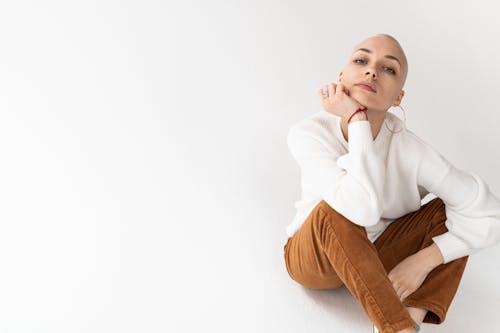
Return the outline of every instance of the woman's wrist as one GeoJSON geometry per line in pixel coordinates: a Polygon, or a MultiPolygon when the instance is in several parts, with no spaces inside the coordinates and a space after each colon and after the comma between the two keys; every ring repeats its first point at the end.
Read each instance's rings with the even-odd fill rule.
{"type": "Polygon", "coordinates": [[[431,271],[438,266],[444,263],[444,259],[439,248],[436,243],[433,242],[430,246],[424,248],[417,252],[421,257],[425,267],[429,272],[431,271]]]}
{"type": "Polygon", "coordinates": [[[365,110],[356,110],[348,119],[347,124],[348,124],[353,121],[366,120],[368,120],[365,110]]]}

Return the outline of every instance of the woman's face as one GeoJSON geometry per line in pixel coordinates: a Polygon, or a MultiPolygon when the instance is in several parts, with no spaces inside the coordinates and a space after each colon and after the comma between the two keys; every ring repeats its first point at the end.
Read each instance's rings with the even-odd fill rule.
{"type": "Polygon", "coordinates": [[[391,106],[399,105],[404,94],[402,88],[406,79],[408,66],[405,54],[398,44],[389,38],[381,36],[374,36],[363,41],[354,48],[347,64],[339,75],[339,82],[343,83],[349,92],[349,95],[355,99],[361,104],[369,109],[385,111],[391,106]],[[361,82],[371,84],[376,91],[374,92],[366,90],[358,85],[361,82]]]}

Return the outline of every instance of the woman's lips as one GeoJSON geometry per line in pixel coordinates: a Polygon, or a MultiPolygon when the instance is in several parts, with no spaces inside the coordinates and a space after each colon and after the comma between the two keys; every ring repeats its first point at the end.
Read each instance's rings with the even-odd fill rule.
{"type": "Polygon", "coordinates": [[[355,86],[359,87],[365,90],[375,93],[376,92],[372,90],[372,88],[366,85],[362,84],[356,84],[355,86]]]}

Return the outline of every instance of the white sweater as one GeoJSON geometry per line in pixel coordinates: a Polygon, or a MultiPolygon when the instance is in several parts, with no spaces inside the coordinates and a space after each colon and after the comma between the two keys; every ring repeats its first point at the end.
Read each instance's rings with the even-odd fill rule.
{"type": "Polygon", "coordinates": [[[391,133],[384,123],[374,141],[369,120],[353,121],[348,125],[348,143],[344,138],[340,125],[341,118],[322,110],[292,125],[286,138],[289,150],[299,166],[301,182],[301,199],[295,203],[296,215],[286,229],[289,238],[294,235],[314,208],[322,199],[338,212],[354,223],[365,227],[370,241],[374,242],[394,220],[421,207],[423,198],[430,193],[442,199],[445,204],[447,232],[432,238],[439,248],[446,263],[500,242],[500,200],[491,193],[487,184],[475,173],[458,169],[430,145],[404,126],[403,122],[391,112],[387,113],[387,125],[394,131],[404,128],[398,133],[391,133]]]}

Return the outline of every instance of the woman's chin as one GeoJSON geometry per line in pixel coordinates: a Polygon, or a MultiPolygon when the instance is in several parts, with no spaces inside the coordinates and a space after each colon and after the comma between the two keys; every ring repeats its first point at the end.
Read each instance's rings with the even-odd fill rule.
{"type": "Polygon", "coordinates": [[[367,96],[367,94],[363,92],[353,91],[350,95],[350,97],[354,99],[359,103],[369,108],[373,103],[372,98],[369,97],[371,96],[367,96]]]}

